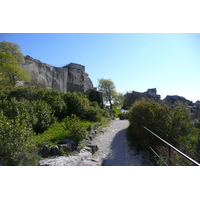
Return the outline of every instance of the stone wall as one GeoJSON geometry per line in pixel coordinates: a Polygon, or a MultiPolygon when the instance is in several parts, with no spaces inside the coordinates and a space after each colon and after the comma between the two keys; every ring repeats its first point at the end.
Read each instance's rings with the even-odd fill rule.
{"type": "Polygon", "coordinates": [[[64,93],[69,92],[87,92],[87,90],[92,89],[93,89],[93,84],[89,77],[87,73],[85,73],[85,66],[79,64],[71,63],[63,67],[54,67],[50,65],[44,63],[29,56],[25,56],[24,61],[25,59],[25,63],[21,65],[22,68],[27,69],[31,71],[31,76],[32,78],[30,82],[25,83],[25,84],[32,85],[37,84],[42,86],[47,89],[54,89],[64,93]]]}

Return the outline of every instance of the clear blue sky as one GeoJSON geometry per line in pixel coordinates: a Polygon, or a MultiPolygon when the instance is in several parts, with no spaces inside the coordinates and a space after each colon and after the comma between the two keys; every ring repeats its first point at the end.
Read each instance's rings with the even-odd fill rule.
{"type": "Polygon", "coordinates": [[[200,100],[200,34],[179,33],[145,33],[141,34],[137,33],[88,33],[41,33],[35,34],[25,33],[21,34],[7,33],[0,33],[0,41],[4,40],[19,44],[24,55],[28,55],[43,62],[57,67],[61,67],[66,64],[72,62],[84,65],[94,85],[98,86],[98,79],[103,78],[107,79],[110,78],[114,83],[118,92],[124,93],[133,90],[141,92],[145,92],[149,88],[157,88],[157,94],[160,94],[162,99],[169,95],[178,95],[183,96],[188,99],[194,101],[200,100]]]}

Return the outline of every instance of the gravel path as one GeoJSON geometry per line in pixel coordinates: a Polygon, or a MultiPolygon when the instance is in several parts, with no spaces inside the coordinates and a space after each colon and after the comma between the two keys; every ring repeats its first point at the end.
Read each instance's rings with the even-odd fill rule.
{"type": "Polygon", "coordinates": [[[103,133],[99,133],[95,138],[92,143],[98,145],[99,149],[93,156],[93,158],[102,162],[104,166],[147,166],[148,164],[136,151],[132,150],[128,147],[128,143],[126,139],[126,134],[127,128],[129,125],[129,121],[127,120],[120,120],[116,119],[111,122],[109,126],[106,127],[103,131],[103,133]]]}

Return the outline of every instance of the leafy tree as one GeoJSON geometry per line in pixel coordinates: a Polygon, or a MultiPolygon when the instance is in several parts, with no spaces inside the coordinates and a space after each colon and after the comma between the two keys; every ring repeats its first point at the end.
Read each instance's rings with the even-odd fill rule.
{"type": "Polygon", "coordinates": [[[9,86],[13,87],[20,81],[29,81],[30,79],[29,71],[22,68],[22,67],[19,66],[24,62],[23,57],[24,57],[22,53],[21,52],[19,45],[17,45],[17,44],[4,41],[2,42],[0,42],[0,84],[4,86],[9,86]]]}
{"type": "Polygon", "coordinates": [[[114,84],[111,79],[102,79],[104,78],[98,80],[99,84],[98,82],[98,87],[99,91],[103,93],[104,100],[108,102],[109,102],[110,106],[110,109],[112,109],[114,101],[115,100],[117,95],[116,88],[114,84]]]}

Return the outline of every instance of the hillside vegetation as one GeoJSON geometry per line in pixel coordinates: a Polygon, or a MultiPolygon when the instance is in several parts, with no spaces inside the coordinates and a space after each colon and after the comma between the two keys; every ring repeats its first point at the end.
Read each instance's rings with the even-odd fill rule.
{"type": "Polygon", "coordinates": [[[107,111],[99,108],[97,102],[90,102],[83,93],[63,93],[53,90],[47,90],[37,86],[24,86],[19,88],[8,89],[2,88],[0,91],[0,147],[1,156],[5,159],[6,165],[33,165],[37,164],[39,158],[38,149],[45,145],[50,145],[57,144],[58,141],[62,139],[69,139],[74,141],[78,145],[85,137],[87,132],[86,131],[93,123],[102,121],[106,118],[110,117],[107,111]]]}

